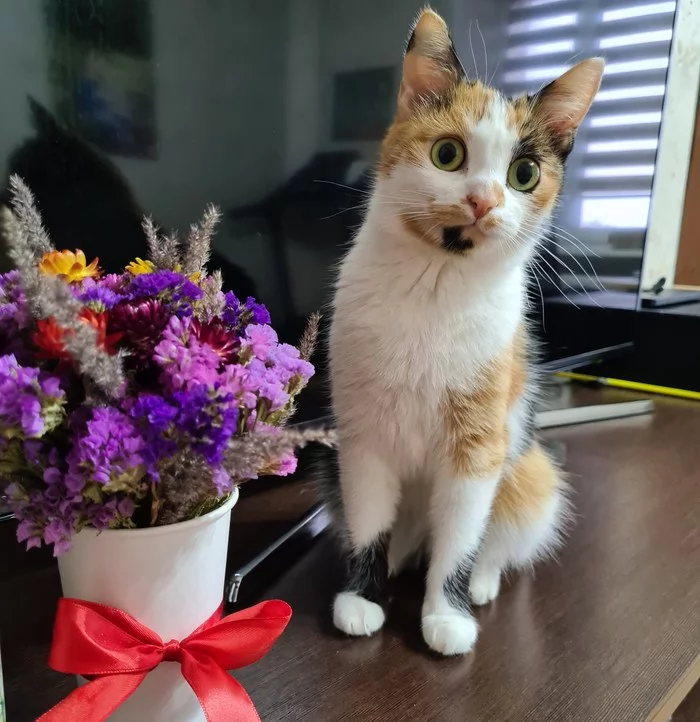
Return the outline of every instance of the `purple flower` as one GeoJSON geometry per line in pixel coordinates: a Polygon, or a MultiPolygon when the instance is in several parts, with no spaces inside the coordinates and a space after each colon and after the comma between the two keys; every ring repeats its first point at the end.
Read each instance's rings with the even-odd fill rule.
{"type": "Polygon", "coordinates": [[[272,352],[272,357],[281,381],[286,384],[297,376],[303,387],[313,375],[315,370],[312,364],[305,360],[300,358],[299,350],[291,345],[285,344],[279,344],[272,352]]]}
{"type": "Polygon", "coordinates": [[[99,282],[100,286],[108,289],[122,296],[128,283],[131,278],[131,274],[106,274],[99,282]]]}
{"type": "Polygon", "coordinates": [[[18,437],[25,438],[35,438],[56,427],[62,419],[62,407],[65,402],[65,396],[58,379],[38,369],[19,365],[14,355],[0,356],[0,434],[8,438],[18,437]]]}
{"type": "Polygon", "coordinates": [[[224,308],[222,314],[222,318],[226,324],[232,328],[235,328],[238,324],[240,313],[240,304],[237,298],[233,292],[230,291],[224,294],[224,308]]]}
{"type": "Polygon", "coordinates": [[[227,325],[232,328],[244,327],[250,323],[262,325],[270,323],[270,314],[264,305],[257,303],[253,297],[248,297],[245,304],[241,304],[235,295],[229,291],[224,296],[224,309],[222,313],[222,318],[227,325]]]}
{"type": "Polygon", "coordinates": [[[150,428],[159,433],[166,431],[177,416],[177,408],[173,406],[161,397],[153,394],[142,394],[136,401],[130,412],[132,418],[144,420],[150,428]]]}
{"type": "Polygon", "coordinates": [[[18,520],[17,535],[18,541],[26,543],[27,549],[39,547],[44,543],[54,545],[54,556],[62,553],[70,547],[70,538],[74,532],[80,517],[80,507],[83,503],[80,498],[72,499],[62,485],[53,485],[43,490],[33,489],[27,491],[17,483],[8,485],[4,491],[7,502],[18,520]]]}
{"type": "Polygon", "coordinates": [[[275,411],[284,407],[289,399],[289,395],[285,390],[284,385],[274,367],[268,368],[263,362],[258,359],[253,359],[247,367],[249,378],[254,380],[257,387],[257,395],[262,399],[266,399],[269,411],[275,411]]]}
{"type": "Polygon", "coordinates": [[[179,433],[193,450],[198,453],[211,465],[221,464],[227,444],[236,431],[239,409],[230,397],[214,396],[207,387],[201,385],[188,390],[175,392],[174,399],[180,409],[175,424],[179,433]]]}
{"type": "Polygon", "coordinates": [[[144,471],[144,440],[131,419],[120,411],[111,407],[99,407],[94,409],[84,431],[73,443],[73,447],[67,457],[68,469],[65,479],[65,487],[75,493],[81,493],[87,484],[94,482],[121,491],[129,490],[136,491],[144,471]]]}
{"type": "Polygon", "coordinates": [[[276,347],[278,340],[276,332],[269,325],[249,325],[245,331],[245,339],[242,345],[244,349],[246,348],[250,349],[255,357],[263,361],[267,361],[270,357],[272,350],[276,347]]]}
{"type": "Polygon", "coordinates": [[[189,316],[192,312],[191,304],[204,296],[202,289],[183,275],[174,271],[166,270],[160,270],[152,273],[140,274],[133,277],[127,289],[127,294],[130,299],[143,298],[155,298],[168,302],[172,312],[182,316],[189,316]]]}
{"type": "Polygon", "coordinates": [[[248,296],[244,308],[250,315],[252,323],[261,325],[270,323],[271,321],[270,314],[264,305],[256,302],[254,298],[248,296]]]}
{"type": "Polygon", "coordinates": [[[297,459],[293,450],[291,450],[284,455],[283,455],[273,467],[273,473],[278,476],[285,476],[293,474],[296,470],[297,466],[297,459]]]}
{"type": "Polygon", "coordinates": [[[19,333],[26,328],[29,321],[29,310],[23,290],[20,284],[20,275],[16,270],[5,274],[0,274],[0,348],[5,353],[14,353],[24,360],[25,356],[28,356],[25,345],[19,333]]]}
{"type": "Polygon", "coordinates": [[[231,479],[227,471],[222,467],[217,467],[213,472],[212,477],[212,481],[217,493],[217,497],[221,497],[225,494],[229,493],[232,490],[233,486],[231,479]]]}
{"type": "Polygon", "coordinates": [[[163,333],[161,342],[155,347],[153,359],[163,370],[162,382],[168,390],[186,390],[201,384],[213,387],[218,377],[218,370],[221,364],[221,358],[209,345],[198,340],[192,330],[190,320],[172,317],[163,333]]]}
{"type": "Polygon", "coordinates": [[[94,310],[100,312],[111,309],[123,298],[106,286],[94,285],[81,292],[79,296],[80,301],[94,310]]]}

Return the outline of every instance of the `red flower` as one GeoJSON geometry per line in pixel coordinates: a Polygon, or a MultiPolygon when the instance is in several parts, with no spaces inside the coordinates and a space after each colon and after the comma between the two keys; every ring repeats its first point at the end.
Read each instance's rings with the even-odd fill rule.
{"type": "Polygon", "coordinates": [[[149,298],[133,301],[126,301],[118,304],[109,312],[109,331],[121,333],[127,346],[134,356],[142,361],[149,361],[158,342],[170,318],[170,312],[159,300],[149,298]]]}
{"type": "MultiPolygon", "coordinates": [[[[36,321],[36,329],[31,335],[31,339],[38,350],[35,355],[39,358],[48,359],[58,359],[64,361],[70,360],[71,356],[65,347],[65,336],[74,333],[60,327],[54,318],[50,318],[36,321]]],[[[116,352],[115,346],[124,334],[118,333],[107,334],[107,324],[108,314],[104,312],[99,313],[84,307],[79,314],[80,320],[90,326],[96,331],[98,347],[111,354],[116,352]]]]}
{"type": "Polygon", "coordinates": [[[227,325],[217,317],[207,322],[201,322],[197,319],[193,319],[191,328],[196,339],[202,343],[208,345],[220,358],[222,363],[227,364],[232,362],[240,347],[240,341],[227,325]]]}

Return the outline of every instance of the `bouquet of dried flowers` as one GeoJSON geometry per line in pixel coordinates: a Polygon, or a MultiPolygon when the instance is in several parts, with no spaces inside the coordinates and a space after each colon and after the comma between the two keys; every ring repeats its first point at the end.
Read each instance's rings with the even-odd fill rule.
{"type": "Polygon", "coordinates": [[[12,212],[4,208],[4,229],[15,270],[0,277],[0,493],[18,518],[18,537],[29,548],[49,544],[57,555],[69,548],[71,536],[83,528],[127,528],[167,524],[199,516],[224,501],[238,483],[265,474],[287,475],[296,469],[294,449],[311,441],[330,442],[326,431],[280,429],[291,414],[294,398],[306,385],[314,370],[309,360],[318,328],[318,317],[313,317],[298,349],[279,342],[266,309],[249,297],[245,302],[222,290],[220,274],[206,272],[210,241],[220,214],[212,205],[183,242],[175,236],[162,237],[147,218],[143,223],[150,259],[137,259],[120,274],[102,275],[96,259],[88,263],[82,252],[53,250],[30,192],[18,177],[11,178],[12,212]]]}

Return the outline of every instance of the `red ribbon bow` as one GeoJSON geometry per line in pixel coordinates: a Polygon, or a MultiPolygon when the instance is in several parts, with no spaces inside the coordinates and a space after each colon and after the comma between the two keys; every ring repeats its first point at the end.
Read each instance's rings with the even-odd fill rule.
{"type": "Polygon", "coordinates": [[[163,661],[180,662],[182,674],[198,698],[207,722],[224,722],[234,719],[240,722],[261,722],[254,705],[241,685],[225,671],[252,665],[266,654],[283,631],[291,617],[291,608],[283,601],[267,601],[220,619],[221,607],[202,625],[182,641],[163,642],[158,635],[121,610],[76,599],[60,598],[58,607],[49,664],[56,671],[90,677],[91,681],[77,689],[41,717],[36,722],[103,722],[137,689],[149,672],[163,661]]]}

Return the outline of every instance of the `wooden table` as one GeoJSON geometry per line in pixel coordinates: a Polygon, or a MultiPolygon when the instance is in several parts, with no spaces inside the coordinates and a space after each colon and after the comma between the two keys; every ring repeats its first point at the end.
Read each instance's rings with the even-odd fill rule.
{"type": "MultiPolygon", "coordinates": [[[[445,722],[665,722],[700,677],[700,405],[660,399],[654,416],[549,431],[546,438],[563,444],[579,519],[558,562],[539,566],[535,575],[518,575],[505,585],[497,602],[477,612],[482,631],[474,653],[462,659],[438,659],[427,652],[419,633],[421,579],[414,575],[396,581],[386,630],[372,639],[348,640],[333,631],[329,612],[339,566],[330,536],[325,536],[292,564],[264,596],[285,598],[294,608],[294,618],[273,651],[257,665],[237,673],[266,722],[434,721],[445,722]]],[[[14,556],[5,526],[0,532],[0,633],[10,722],[28,722],[68,692],[73,682],[44,668],[59,583],[53,562],[42,555],[14,556]]],[[[296,484],[244,499],[234,513],[232,548],[237,559],[244,558],[246,539],[283,526],[314,502],[308,485],[296,484]]],[[[695,691],[674,715],[674,722],[700,722],[700,691],[695,691]]],[[[600,390],[576,395],[584,402],[629,399],[635,396],[600,390]]]]}

